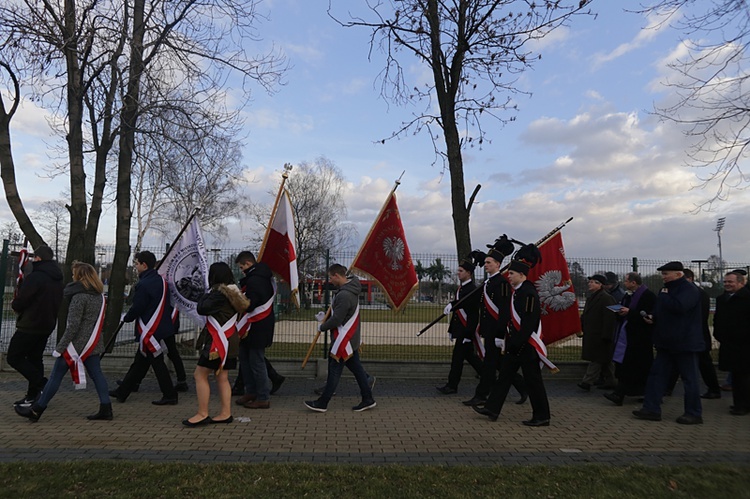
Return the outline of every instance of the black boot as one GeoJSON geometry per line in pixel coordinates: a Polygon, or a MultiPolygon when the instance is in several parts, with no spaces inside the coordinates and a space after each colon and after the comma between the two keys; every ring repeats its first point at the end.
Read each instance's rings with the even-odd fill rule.
{"type": "Polygon", "coordinates": [[[23,417],[27,418],[33,422],[38,421],[45,409],[40,407],[36,403],[31,406],[27,407],[19,406],[15,406],[14,408],[17,414],[23,417]]]}
{"type": "Polygon", "coordinates": [[[95,414],[87,416],[87,420],[112,420],[113,418],[112,406],[111,402],[106,404],[100,404],[99,408],[99,412],[95,414]]]}

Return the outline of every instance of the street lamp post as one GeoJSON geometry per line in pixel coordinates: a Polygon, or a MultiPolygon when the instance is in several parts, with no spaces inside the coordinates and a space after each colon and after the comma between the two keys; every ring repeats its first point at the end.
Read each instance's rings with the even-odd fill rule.
{"type": "Polygon", "coordinates": [[[702,283],[706,281],[702,272],[702,264],[704,264],[708,263],[708,260],[693,260],[690,262],[699,264],[698,265],[698,275],[699,281],[702,283]]]}

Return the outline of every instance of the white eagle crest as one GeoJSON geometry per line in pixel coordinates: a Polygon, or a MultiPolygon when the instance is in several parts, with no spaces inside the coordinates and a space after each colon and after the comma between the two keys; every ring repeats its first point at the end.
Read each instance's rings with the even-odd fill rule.
{"type": "Polygon", "coordinates": [[[400,270],[401,268],[400,262],[404,259],[405,249],[404,241],[398,237],[386,237],[383,242],[383,250],[386,256],[390,261],[390,268],[393,270],[400,270]]]}
{"type": "Polygon", "coordinates": [[[553,311],[561,311],[567,309],[575,303],[576,299],[575,294],[569,290],[573,283],[569,280],[561,284],[562,273],[557,270],[550,270],[541,275],[535,283],[542,305],[542,313],[546,315],[553,311]]]}

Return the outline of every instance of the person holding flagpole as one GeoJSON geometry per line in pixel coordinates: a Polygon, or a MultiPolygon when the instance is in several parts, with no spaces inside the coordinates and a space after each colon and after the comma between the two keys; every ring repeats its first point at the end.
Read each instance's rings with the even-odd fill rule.
{"type": "Polygon", "coordinates": [[[15,407],[16,413],[33,421],[38,421],[59,388],[65,374],[70,370],[76,389],[86,388],[86,371],[94,383],[100,402],[99,412],[86,417],[90,420],[113,420],[113,415],[107,382],[100,365],[100,355],[104,350],[104,345],[101,340],[106,304],[103,293],[103,285],[94,267],[83,262],[73,262],[72,267],[73,281],[66,286],[63,291],[64,299],[68,304],[67,325],[65,332],[57,344],[53,353],[56,359],[48,381],[38,399],[29,407],[19,405],[15,407]]]}
{"type": "Polygon", "coordinates": [[[134,266],[139,275],[139,279],[134,289],[132,306],[123,317],[123,323],[137,321],[135,334],[139,344],[139,351],[119,387],[108,393],[123,404],[151,366],[154,370],[162,395],[162,399],[151,401],[155,405],[176,405],[178,401],[178,394],[172,382],[171,376],[165,363],[163,341],[168,336],[174,334],[174,327],[171,319],[172,309],[170,302],[167,281],[155,270],[156,256],[151,251],[142,251],[134,254],[134,266]]]}
{"type": "Polygon", "coordinates": [[[250,409],[270,409],[270,396],[271,384],[268,374],[265,359],[265,349],[271,346],[274,334],[275,322],[273,307],[276,291],[272,272],[269,266],[263,262],[259,262],[251,251],[241,251],[234,260],[244,275],[238,284],[250,303],[237,325],[239,337],[241,338],[239,350],[240,372],[243,377],[245,394],[237,399],[236,403],[250,409]]]}
{"type": "Polygon", "coordinates": [[[333,263],[328,269],[329,281],[338,289],[332,300],[330,314],[320,312],[315,316],[319,322],[318,331],[331,331],[331,342],[332,346],[328,361],[328,372],[326,386],[322,395],[316,400],[303,402],[307,408],[316,412],[326,412],[330,401],[336,391],[344,366],[348,368],[356,378],[361,394],[361,402],[351,409],[357,413],[377,407],[368,382],[368,377],[361,363],[358,350],[361,342],[360,330],[359,297],[362,287],[358,278],[348,272],[345,266],[333,263]]]}
{"type": "Polygon", "coordinates": [[[526,278],[530,269],[540,262],[541,256],[539,249],[533,244],[522,246],[514,255],[509,266],[508,279],[512,288],[510,319],[507,324],[507,333],[499,348],[503,357],[498,378],[484,407],[472,407],[476,412],[486,416],[493,421],[497,420],[511,385],[512,376],[521,368],[524,376],[533,413],[531,419],[523,421],[524,425],[536,427],[550,425],[550,413],[549,404],[541,373],[541,364],[544,363],[553,368],[555,367],[546,360],[546,349],[541,339],[541,307],[538,293],[533,283],[526,278]]]}
{"type": "Polygon", "coordinates": [[[195,427],[209,424],[230,423],[234,420],[231,411],[231,390],[227,370],[236,368],[239,345],[239,337],[237,333],[237,319],[250,305],[249,301],[234,283],[234,278],[231,268],[224,262],[216,262],[210,266],[208,276],[210,290],[197,300],[197,312],[207,318],[206,324],[199,337],[197,343],[200,353],[194,375],[198,405],[198,412],[191,418],[181,421],[186,427],[195,427]],[[209,417],[209,402],[210,392],[209,375],[214,372],[221,402],[221,412],[215,417],[209,417]]]}

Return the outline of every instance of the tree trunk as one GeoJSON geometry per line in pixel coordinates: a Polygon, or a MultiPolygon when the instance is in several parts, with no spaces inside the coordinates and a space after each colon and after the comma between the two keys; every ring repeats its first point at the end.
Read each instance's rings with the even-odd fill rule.
{"type": "Polygon", "coordinates": [[[105,322],[105,330],[108,338],[115,333],[124,304],[125,275],[130,254],[131,190],[131,173],[135,135],[135,130],[139,108],[140,79],[143,72],[143,49],[144,27],[143,21],[145,0],[135,0],[133,7],[133,35],[131,43],[131,55],[127,88],[121,113],[121,131],[119,145],[117,190],[116,244],[109,290],[109,305],[105,322]]]}

